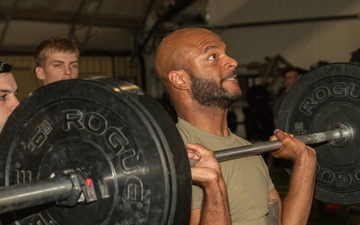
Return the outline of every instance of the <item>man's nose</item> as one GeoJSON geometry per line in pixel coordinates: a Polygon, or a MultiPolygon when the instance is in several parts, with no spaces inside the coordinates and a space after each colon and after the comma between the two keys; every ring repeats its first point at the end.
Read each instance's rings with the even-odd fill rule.
{"type": "Polygon", "coordinates": [[[11,112],[19,105],[19,101],[16,96],[14,96],[12,102],[11,108],[11,112]]]}
{"type": "Polygon", "coordinates": [[[71,67],[70,65],[69,65],[65,67],[65,74],[66,76],[70,76],[72,74],[71,67]]]}
{"type": "Polygon", "coordinates": [[[226,64],[228,68],[236,68],[238,64],[237,61],[229,56],[227,56],[227,63],[226,64]]]}

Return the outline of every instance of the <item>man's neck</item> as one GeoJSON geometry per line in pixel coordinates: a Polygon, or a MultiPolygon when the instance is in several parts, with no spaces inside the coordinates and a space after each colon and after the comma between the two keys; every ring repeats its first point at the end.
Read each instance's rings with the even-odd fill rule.
{"type": "Polygon", "coordinates": [[[228,127],[227,120],[227,114],[228,110],[226,109],[217,109],[206,107],[208,108],[201,107],[190,112],[186,111],[186,112],[178,115],[179,117],[180,118],[184,120],[201,129],[215,134],[221,136],[229,136],[230,134],[228,127]]]}

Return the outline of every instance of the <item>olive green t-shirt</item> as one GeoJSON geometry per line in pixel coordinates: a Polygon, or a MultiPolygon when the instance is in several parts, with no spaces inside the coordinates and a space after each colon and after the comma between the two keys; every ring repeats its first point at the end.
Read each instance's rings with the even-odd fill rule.
{"type": "MultiPolygon", "coordinates": [[[[249,156],[220,163],[223,175],[227,186],[229,203],[232,221],[232,225],[266,225],[266,216],[268,212],[269,200],[269,193],[274,187],[270,177],[266,164],[261,156],[249,156]]],[[[202,130],[179,118],[178,119],[177,127],[185,143],[200,144],[209,149],[214,151],[242,146],[251,144],[248,141],[232,133],[228,137],[224,137],[202,130]]],[[[202,208],[203,190],[199,187],[193,184],[192,205],[192,209],[202,208]]]]}

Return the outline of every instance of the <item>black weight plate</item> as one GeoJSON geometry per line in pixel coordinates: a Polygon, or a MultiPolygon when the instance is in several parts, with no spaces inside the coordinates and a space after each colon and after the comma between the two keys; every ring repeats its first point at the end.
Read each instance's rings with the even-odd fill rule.
{"type": "Polygon", "coordinates": [[[77,79],[57,82],[43,87],[37,90],[20,104],[10,117],[5,126],[1,137],[0,158],[0,182],[1,186],[47,179],[51,176],[65,170],[73,170],[85,172],[93,181],[98,201],[88,204],[82,201],[74,207],[57,206],[53,203],[14,212],[15,221],[5,222],[20,224],[73,224],[86,225],[145,224],[187,224],[189,215],[191,194],[191,179],[189,163],[183,142],[173,122],[164,109],[155,101],[134,85],[115,79],[85,80],[77,79]]]}
{"type": "Polygon", "coordinates": [[[307,134],[327,131],[332,124],[339,122],[349,125],[353,131],[353,138],[344,146],[338,147],[334,146],[329,143],[321,143],[313,146],[317,153],[317,172],[315,192],[315,198],[325,202],[344,205],[360,203],[360,140],[357,136],[360,130],[360,66],[355,64],[341,63],[334,63],[316,69],[302,77],[290,90],[282,103],[278,117],[278,127],[292,133],[296,136],[307,134]]]}

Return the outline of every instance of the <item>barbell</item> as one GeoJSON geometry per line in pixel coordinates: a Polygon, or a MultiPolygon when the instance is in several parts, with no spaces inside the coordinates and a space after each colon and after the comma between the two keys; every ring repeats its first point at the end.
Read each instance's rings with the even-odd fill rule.
{"type": "MultiPolygon", "coordinates": [[[[30,96],[22,101],[9,118],[0,137],[0,211],[3,224],[186,224],[189,219],[191,195],[191,182],[190,165],[183,142],[172,120],[161,106],[136,86],[117,79],[106,79],[90,80],[79,79],[58,82],[39,88],[30,96]]],[[[360,67],[356,64],[334,63],[317,69],[303,76],[288,93],[280,109],[278,127],[296,135],[301,140],[313,146],[317,152],[318,164],[315,197],[323,201],[338,204],[352,204],[359,203],[360,170],[357,137],[359,126],[360,67]]],[[[216,151],[215,155],[220,162],[276,150],[281,147],[280,141],[269,141],[236,148],[216,151]]]]}

